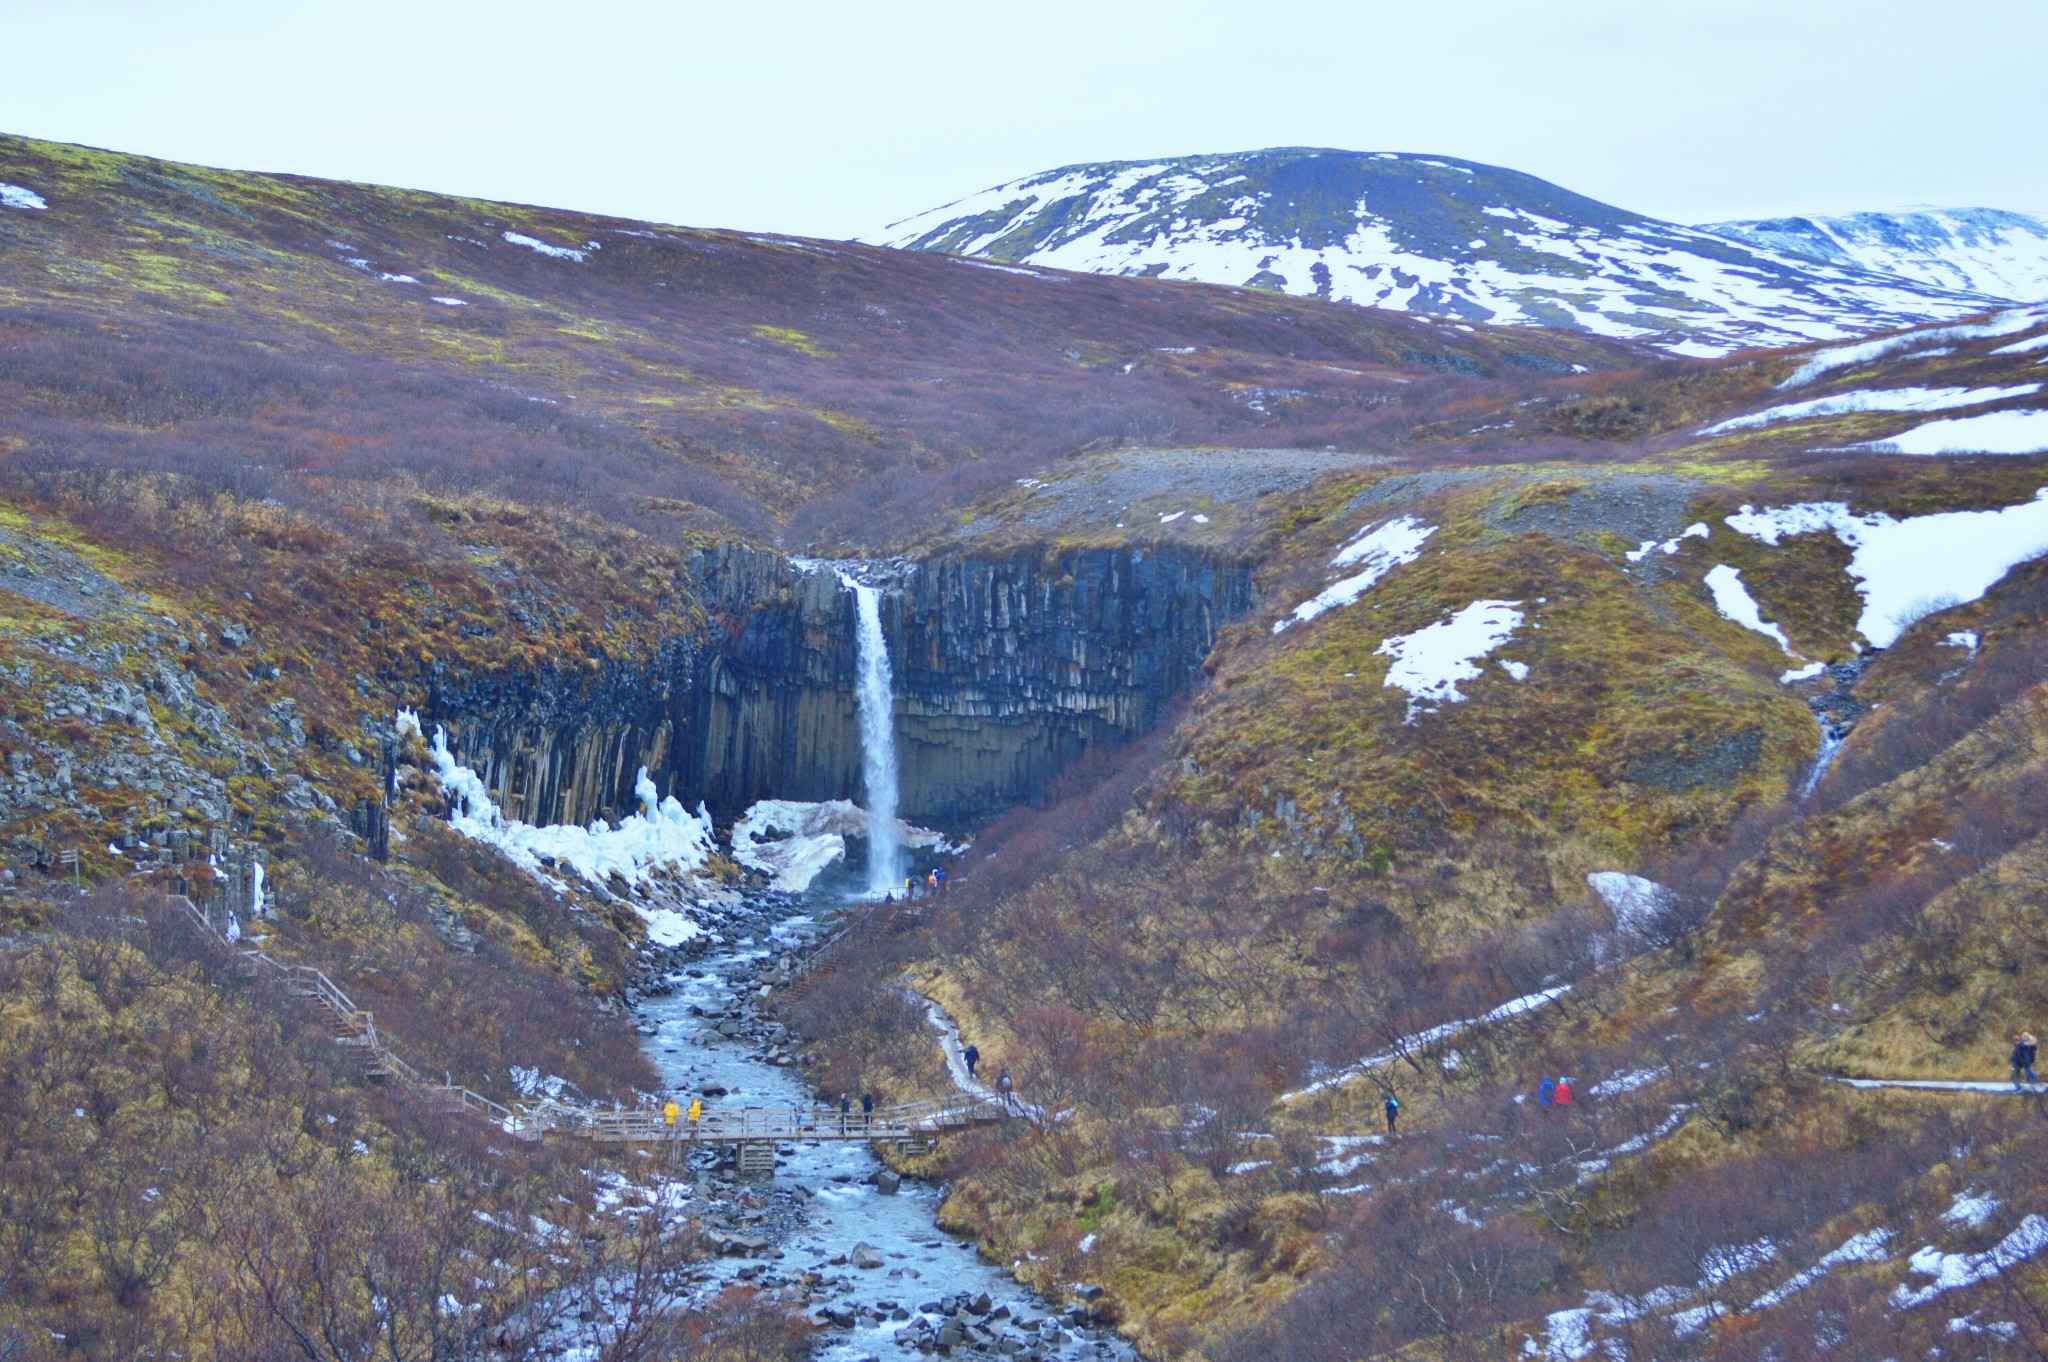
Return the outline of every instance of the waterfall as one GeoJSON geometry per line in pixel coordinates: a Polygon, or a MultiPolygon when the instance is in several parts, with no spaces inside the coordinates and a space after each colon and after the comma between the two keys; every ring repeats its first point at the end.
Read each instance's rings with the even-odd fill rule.
{"type": "Polygon", "coordinates": [[[1844,741],[1846,730],[1822,717],[1820,721],[1821,740],[1809,772],[1802,782],[1797,797],[1802,804],[1811,797],[1829,770],[1844,741]]]}
{"type": "Polygon", "coordinates": [[[867,889],[871,897],[882,897],[900,890],[905,874],[897,824],[899,780],[894,738],[892,673],[879,611],[880,590],[859,581],[843,569],[837,575],[854,594],[857,608],[856,654],[857,666],[857,699],[861,731],[868,834],[867,889]]]}

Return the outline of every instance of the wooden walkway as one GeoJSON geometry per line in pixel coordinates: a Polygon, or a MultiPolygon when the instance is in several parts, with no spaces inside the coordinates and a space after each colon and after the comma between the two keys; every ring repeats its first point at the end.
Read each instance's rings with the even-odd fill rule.
{"type": "Polygon", "coordinates": [[[228,938],[226,910],[216,916],[181,894],[169,898],[216,950],[230,954],[233,967],[245,976],[274,983],[314,1006],[332,1030],[336,1044],[359,1051],[368,1077],[401,1084],[408,1092],[432,1103],[476,1113],[514,1137],[535,1142],[552,1133],[609,1144],[669,1147],[672,1158],[686,1145],[734,1146],[742,1171],[772,1171],[774,1146],[786,1141],[912,1142],[973,1125],[1016,1118],[1028,1114],[1016,1101],[968,1091],[946,1098],[846,1113],[831,1107],[702,1108],[701,1119],[693,1123],[680,1113],[672,1122],[661,1109],[581,1106],[550,1099],[507,1106],[445,1078],[437,1083],[391,1051],[377,1031],[372,1012],[358,1007],[326,974],[310,966],[287,964],[228,938]]]}
{"type": "Polygon", "coordinates": [[[2048,1095],[2048,1083],[2014,1084],[2008,1080],[1947,1080],[1860,1078],[1831,1075],[1829,1081],[1860,1089],[1887,1089],[1974,1093],[1998,1095],[2029,1096],[2048,1095]]]}

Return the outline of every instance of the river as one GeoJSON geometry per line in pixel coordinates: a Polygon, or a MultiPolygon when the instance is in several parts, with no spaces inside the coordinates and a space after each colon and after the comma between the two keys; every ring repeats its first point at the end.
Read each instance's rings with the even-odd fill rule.
{"type": "MultiPolygon", "coordinates": [[[[909,1178],[894,1195],[884,1195],[871,1179],[883,1167],[864,1143],[800,1142],[780,1146],[774,1180],[742,1180],[716,1168],[712,1150],[695,1153],[693,1211],[726,1232],[766,1239],[768,1251],[716,1258],[709,1265],[713,1284],[745,1279],[770,1290],[805,1291],[813,1315],[837,1320],[820,1332],[816,1356],[826,1362],[925,1354],[958,1333],[953,1355],[999,1351],[1028,1359],[1133,1359],[1130,1347],[1107,1330],[1081,1325],[980,1258],[973,1244],[936,1228],[940,1189],[909,1178]],[[879,1252],[884,1266],[862,1270],[847,1262],[862,1243],[879,1252]],[[897,1339],[924,1320],[926,1349],[897,1339]]],[[[794,1069],[770,1062],[768,1025],[747,994],[764,962],[800,949],[849,903],[856,877],[842,870],[801,897],[762,897],[687,968],[668,976],[672,992],[643,999],[638,1008],[647,1054],[681,1102],[708,1090],[725,1089],[706,1106],[804,1106],[813,1100],[794,1069]],[[699,1033],[723,1020],[735,1022],[738,1037],[698,1044],[699,1033]]]]}

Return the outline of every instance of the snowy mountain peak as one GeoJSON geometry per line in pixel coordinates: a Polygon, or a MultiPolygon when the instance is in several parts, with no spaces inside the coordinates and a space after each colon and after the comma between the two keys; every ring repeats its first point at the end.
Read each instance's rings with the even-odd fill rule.
{"type": "Polygon", "coordinates": [[[1984,310],[1984,297],[1637,215],[1520,172],[1444,156],[1280,147],[1245,153],[1069,166],[1019,179],[894,224],[877,238],[888,245],[1075,270],[1247,286],[1475,321],[1560,326],[1656,343],[1681,354],[1720,354],[1739,347],[1827,339],[1984,310]]]}
{"type": "Polygon", "coordinates": [[[1917,208],[1893,212],[1867,212],[1844,216],[1789,217],[1708,224],[1702,229],[1771,249],[1917,281],[1944,289],[1962,290],[2020,301],[2048,299],[2048,222],[2030,215],[1985,208],[1917,208]]]}

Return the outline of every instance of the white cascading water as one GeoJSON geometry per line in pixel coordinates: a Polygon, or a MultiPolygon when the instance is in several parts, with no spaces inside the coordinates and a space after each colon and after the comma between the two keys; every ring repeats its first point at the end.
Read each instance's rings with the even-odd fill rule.
{"type": "Polygon", "coordinates": [[[878,588],[862,583],[843,570],[838,573],[841,582],[854,593],[856,601],[857,700],[862,739],[868,834],[867,893],[878,898],[897,892],[904,882],[903,855],[897,828],[899,780],[894,738],[892,673],[880,617],[878,588]]]}

